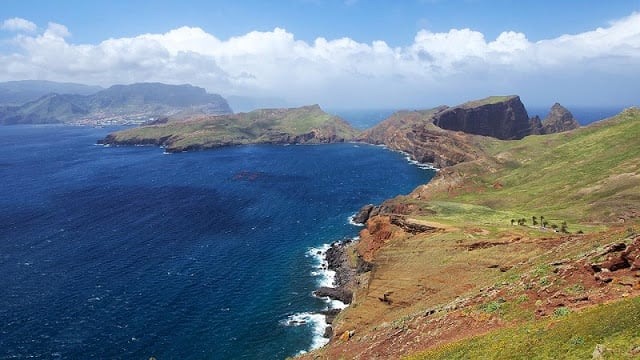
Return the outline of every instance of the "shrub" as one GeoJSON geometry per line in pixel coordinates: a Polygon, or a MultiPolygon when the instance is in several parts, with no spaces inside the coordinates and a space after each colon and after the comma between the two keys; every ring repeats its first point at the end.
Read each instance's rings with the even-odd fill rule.
{"type": "Polygon", "coordinates": [[[566,316],[571,312],[569,308],[562,306],[563,307],[559,307],[554,310],[553,315],[555,317],[562,317],[566,316]]]}

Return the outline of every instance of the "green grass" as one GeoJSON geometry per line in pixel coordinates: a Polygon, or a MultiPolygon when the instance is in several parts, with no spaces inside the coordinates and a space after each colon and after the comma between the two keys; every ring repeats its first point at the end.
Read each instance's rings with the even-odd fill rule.
{"type": "Polygon", "coordinates": [[[640,109],[631,109],[602,124],[597,124],[570,132],[541,136],[531,136],[519,141],[500,141],[487,139],[483,145],[495,163],[491,164],[496,170],[492,172],[478,170],[488,164],[461,164],[458,168],[468,174],[467,184],[476,189],[463,191],[452,198],[447,193],[435,196],[461,203],[488,207],[495,210],[520,214],[530,222],[531,216],[544,216],[552,223],[568,222],[570,231],[581,229],[577,222],[594,222],[610,220],[626,207],[636,205],[640,200],[640,109]],[[492,186],[496,183],[503,185],[498,190],[492,186]]]}
{"type": "Polygon", "coordinates": [[[473,338],[445,345],[407,358],[412,360],[427,359],[590,359],[597,344],[604,345],[606,359],[633,359],[632,350],[640,344],[640,298],[633,298],[606,305],[601,305],[579,312],[558,311],[560,314],[552,319],[540,322],[531,321],[521,325],[506,328],[473,338]]]}
{"type": "Polygon", "coordinates": [[[178,151],[196,148],[208,148],[229,145],[264,143],[318,142],[341,141],[347,141],[353,139],[357,132],[341,119],[326,113],[319,108],[319,106],[315,105],[298,108],[286,109],[261,109],[246,113],[210,117],[182,122],[169,122],[168,124],[142,127],[123,131],[112,134],[116,143],[124,144],[145,143],[160,144],[166,146],[169,151],[178,151]],[[312,132],[316,135],[308,139],[302,138],[312,132]]]}
{"type": "Polygon", "coordinates": [[[516,97],[515,95],[510,95],[508,96],[491,96],[483,99],[467,102],[461,105],[458,106],[460,107],[467,108],[471,108],[485,105],[489,105],[498,103],[506,101],[516,97]]]}

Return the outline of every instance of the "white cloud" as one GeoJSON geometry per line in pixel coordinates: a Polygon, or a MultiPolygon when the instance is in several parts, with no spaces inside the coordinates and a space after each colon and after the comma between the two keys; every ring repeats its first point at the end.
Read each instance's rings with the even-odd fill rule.
{"type": "Polygon", "coordinates": [[[12,31],[36,32],[37,28],[36,24],[32,22],[22,18],[15,17],[13,18],[7,19],[2,22],[0,29],[12,31]]]}
{"type": "Polygon", "coordinates": [[[361,43],[349,38],[327,39],[321,37],[310,43],[296,39],[293,34],[281,28],[263,32],[256,31],[223,40],[196,27],[181,27],[162,34],[143,34],[136,37],[109,39],[96,44],[75,44],[69,41],[70,32],[65,26],[51,22],[40,35],[17,34],[13,40],[15,47],[11,53],[0,53],[0,66],[8,71],[0,75],[0,80],[31,78],[81,82],[105,85],[146,81],[159,81],[171,83],[192,83],[226,95],[234,94],[285,98],[299,104],[319,102],[327,106],[428,106],[503,93],[520,93],[526,101],[551,103],[556,100],[575,103],[584,100],[585,93],[604,102],[635,102],[640,75],[640,13],[634,13],[601,29],[535,42],[529,41],[524,33],[506,31],[489,41],[482,33],[471,29],[452,29],[442,34],[420,29],[409,46],[392,48],[384,41],[361,43]]]}

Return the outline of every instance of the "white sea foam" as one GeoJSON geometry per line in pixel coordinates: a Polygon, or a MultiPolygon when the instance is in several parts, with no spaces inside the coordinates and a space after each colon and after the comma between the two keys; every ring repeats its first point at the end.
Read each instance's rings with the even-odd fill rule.
{"type": "Polygon", "coordinates": [[[439,169],[434,166],[433,164],[427,163],[422,163],[415,160],[411,158],[411,155],[405,152],[401,151],[400,151],[405,157],[405,158],[409,163],[418,167],[418,168],[432,170],[438,171],[439,169]]]}
{"type": "MultiPolygon", "coordinates": [[[[312,344],[309,350],[313,350],[322,347],[330,341],[324,337],[324,331],[328,325],[325,315],[317,313],[304,312],[291,315],[281,323],[286,326],[310,326],[312,330],[312,344]]],[[[328,263],[326,257],[326,253],[332,244],[324,244],[318,247],[312,247],[307,251],[306,256],[313,259],[313,268],[310,274],[316,278],[318,287],[331,287],[335,286],[335,282],[336,272],[328,268],[328,263]]],[[[331,309],[345,309],[348,305],[338,300],[333,300],[325,296],[323,299],[327,304],[326,310],[331,309]]],[[[299,354],[307,352],[303,349],[299,354]]],[[[358,240],[357,236],[354,240],[358,240]]]]}
{"type": "Polygon", "coordinates": [[[355,213],[348,217],[348,223],[354,226],[356,226],[361,227],[365,225],[361,223],[354,222],[354,219],[357,214],[358,213],[355,213]]]}
{"type": "Polygon", "coordinates": [[[330,248],[331,244],[324,244],[319,247],[314,247],[310,248],[307,252],[307,256],[311,257],[314,260],[313,269],[311,272],[312,276],[316,277],[318,286],[331,287],[335,285],[335,278],[336,274],[335,271],[328,269],[328,263],[326,259],[326,251],[330,248]]]}
{"type": "Polygon", "coordinates": [[[352,220],[359,214],[355,213],[347,218],[350,224],[354,226],[364,226],[364,224],[358,223],[352,220]]]}
{"type": "MultiPolygon", "coordinates": [[[[317,313],[304,312],[302,313],[297,313],[289,316],[284,320],[281,323],[286,326],[310,326],[313,334],[312,343],[309,350],[314,350],[327,344],[330,340],[323,336],[327,323],[324,315],[317,313]]],[[[299,353],[306,353],[304,350],[299,353]]]]}

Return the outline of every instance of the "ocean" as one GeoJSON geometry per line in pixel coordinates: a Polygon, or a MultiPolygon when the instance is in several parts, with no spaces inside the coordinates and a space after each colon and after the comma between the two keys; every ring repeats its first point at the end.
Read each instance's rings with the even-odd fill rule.
{"type": "Polygon", "coordinates": [[[331,276],[321,270],[317,251],[334,241],[356,237],[360,229],[347,221],[361,206],[406,193],[433,177],[433,171],[410,164],[402,154],[363,144],[341,144],[310,146],[245,146],[167,155],[158,147],[103,147],[94,144],[115,128],[56,126],[8,126],[0,128],[0,347],[0,358],[65,359],[107,358],[120,359],[280,359],[322,345],[323,317],[314,314],[330,305],[325,300],[312,297],[312,291],[331,276]]]}

